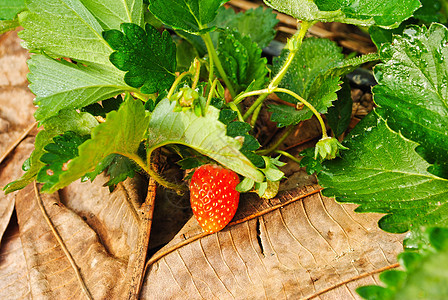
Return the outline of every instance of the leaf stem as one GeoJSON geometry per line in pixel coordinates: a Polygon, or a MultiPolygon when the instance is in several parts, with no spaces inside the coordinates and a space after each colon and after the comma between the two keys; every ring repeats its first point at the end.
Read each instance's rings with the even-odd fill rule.
{"type": "Polygon", "coordinates": [[[230,108],[237,113],[238,117],[238,119],[240,122],[244,122],[244,120],[243,116],[242,116],[240,111],[236,105],[235,103],[231,102],[228,103],[229,107],[230,108]]]}
{"type": "Polygon", "coordinates": [[[217,77],[213,82],[210,89],[207,99],[205,108],[204,112],[204,116],[207,113],[208,109],[208,108],[215,93],[215,89],[218,82],[218,81],[217,77]]]}
{"type": "Polygon", "coordinates": [[[279,150],[275,150],[275,152],[284,156],[297,163],[298,164],[300,164],[301,160],[295,157],[289,153],[285,151],[279,150]]]}
{"type": "Polygon", "coordinates": [[[314,107],[314,106],[294,92],[287,89],[281,88],[277,88],[272,92],[280,92],[288,94],[295,98],[309,108],[317,118],[321,126],[322,130],[322,138],[324,138],[328,137],[326,131],[326,127],[324,122],[320,114],[314,107]]]}
{"type": "Polygon", "coordinates": [[[148,159],[147,158],[148,163],[146,164],[137,154],[133,155],[128,155],[129,159],[130,158],[152,178],[160,185],[165,187],[169,189],[175,190],[178,193],[182,193],[182,192],[187,190],[187,188],[183,185],[178,185],[174,183],[172,183],[166,180],[160,175],[155,171],[153,169],[150,163],[150,159],[152,152],[153,151],[149,151],[147,155],[148,159]]]}
{"type": "Polygon", "coordinates": [[[195,58],[194,62],[195,64],[195,74],[192,86],[191,88],[194,90],[196,87],[198,83],[200,75],[200,69],[201,67],[200,62],[199,60],[195,58]]]}
{"type": "Polygon", "coordinates": [[[176,78],[176,79],[170,89],[167,95],[167,98],[170,99],[172,95],[173,95],[175,90],[177,86],[181,81],[184,77],[191,74],[189,71],[187,71],[182,73],[176,78]]]}
{"type": "Polygon", "coordinates": [[[223,68],[212,42],[209,32],[205,34],[201,35],[206,45],[210,60],[214,60],[213,61],[219,73],[230,93],[233,99],[234,97],[235,99],[236,94],[223,68]]]}
{"type": "MultiPolygon", "coordinates": [[[[275,77],[274,77],[266,90],[266,93],[262,94],[253,104],[245,114],[243,119],[247,119],[255,110],[258,106],[262,104],[267,97],[280,83],[283,78],[287,72],[296,54],[300,48],[302,44],[304,38],[310,27],[316,23],[314,22],[302,21],[301,24],[300,29],[289,41],[288,39],[287,47],[290,51],[287,57],[280,70],[275,77]]],[[[254,122],[254,119],[251,120],[254,122]]],[[[258,117],[258,115],[255,116],[258,117]]]]}
{"type": "Polygon", "coordinates": [[[237,105],[245,98],[262,94],[267,93],[269,93],[269,90],[267,89],[262,89],[264,90],[259,90],[243,93],[239,95],[235,98],[233,102],[237,105]]]}
{"type": "Polygon", "coordinates": [[[264,150],[257,151],[257,154],[262,155],[267,155],[271,153],[277,149],[294,130],[295,126],[288,126],[285,131],[279,139],[278,139],[268,148],[264,150]]]}

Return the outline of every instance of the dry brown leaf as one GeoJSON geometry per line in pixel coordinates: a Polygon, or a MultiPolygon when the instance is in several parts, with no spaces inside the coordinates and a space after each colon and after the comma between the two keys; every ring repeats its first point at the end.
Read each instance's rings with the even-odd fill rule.
{"type": "Polygon", "coordinates": [[[322,197],[315,186],[300,190],[284,192],[278,197],[269,201],[262,201],[251,195],[243,198],[236,220],[245,220],[212,235],[201,234],[196,221],[192,219],[172,242],[155,254],[158,259],[149,267],[142,293],[143,299],[216,299],[248,298],[253,299],[291,299],[306,298],[333,286],[337,287],[320,296],[323,299],[345,299],[357,297],[354,291],[360,285],[377,283],[374,275],[363,276],[392,265],[396,262],[396,256],[402,249],[402,236],[385,233],[377,227],[378,214],[354,214],[352,205],[343,206],[336,203],[333,199],[322,197]],[[261,215],[252,219],[256,210],[261,215]],[[338,287],[339,283],[348,282],[338,287]],[[168,253],[168,248],[174,251],[168,253]]]}
{"type": "MultiPolygon", "coordinates": [[[[21,167],[23,163],[29,156],[34,148],[33,141],[34,143],[34,138],[28,138],[19,145],[9,156],[7,160],[0,164],[0,189],[10,182],[20,177],[23,173],[21,167]]],[[[0,190],[0,242],[1,242],[3,234],[7,227],[9,223],[11,215],[13,211],[15,203],[15,198],[18,192],[15,192],[5,195],[3,191],[0,190]]]]}
{"type": "Polygon", "coordinates": [[[10,225],[3,238],[0,255],[0,299],[31,299],[29,284],[27,274],[28,274],[18,227],[17,220],[14,220],[10,225]]]}

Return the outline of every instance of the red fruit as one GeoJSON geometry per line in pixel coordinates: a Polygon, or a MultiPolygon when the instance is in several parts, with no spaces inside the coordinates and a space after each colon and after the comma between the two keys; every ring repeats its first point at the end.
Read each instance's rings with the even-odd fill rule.
{"type": "Polygon", "coordinates": [[[239,182],[239,178],[235,172],[216,165],[203,165],[196,170],[192,177],[190,185],[190,201],[193,212],[197,220],[204,231],[211,233],[216,232],[224,228],[232,219],[237,209],[239,201],[239,193],[235,189],[239,182]]]}

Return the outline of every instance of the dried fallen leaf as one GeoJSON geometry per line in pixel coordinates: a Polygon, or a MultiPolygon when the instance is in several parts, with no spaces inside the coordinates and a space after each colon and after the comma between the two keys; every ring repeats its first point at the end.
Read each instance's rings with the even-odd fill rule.
{"type": "Polygon", "coordinates": [[[331,299],[342,299],[351,298],[356,294],[354,290],[361,284],[377,283],[374,275],[377,271],[385,267],[395,266],[395,255],[402,249],[401,242],[402,236],[385,233],[379,229],[376,223],[380,216],[374,214],[362,215],[353,213],[353,206],[341,206],[332,199],[321,196],[318,188],[316,186],[283,193],[278,197],[269,201],[263,201],[252,195],[243,197],[239,211],[231,226],[216,234],[210,235],[202,234],[195,221],[191,220],[172,242],[155,254],[151,260],[142,294],[143,299],[179,299],[187,297],[191,299],[210,298],[228,299],[233,298],[269,299],[288,298],[308,298],[322,291],[327,291],[321,297],[331,299]]]}

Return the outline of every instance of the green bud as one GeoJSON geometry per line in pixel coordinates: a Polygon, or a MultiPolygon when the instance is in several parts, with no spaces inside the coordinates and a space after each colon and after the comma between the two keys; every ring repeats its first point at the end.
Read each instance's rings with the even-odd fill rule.
{"type": "Polygon", "coordinates": [[[336,138],[332,137],[325,137],[320,140],[316,145],[315,150],[315,159],[321,158],[323,160],[330,160],[336,158],[339,154],[339,150],[341,149],[346,150],[349,148],[344,147],[336,138]]]}
{"type": "Polygon", "coordinates": [[[185,87],[180,89],[180,92],[182,92],[182,95],[178,101],[179,101],[179,105],[183,107],[191,107],[194,101],[195,100],[199,98],[199,93],[191,88],[187,87],[185,87]]]}

